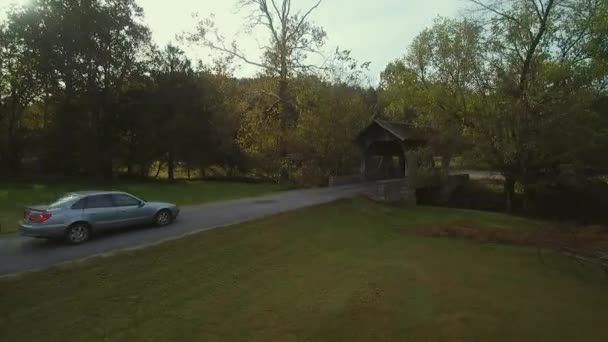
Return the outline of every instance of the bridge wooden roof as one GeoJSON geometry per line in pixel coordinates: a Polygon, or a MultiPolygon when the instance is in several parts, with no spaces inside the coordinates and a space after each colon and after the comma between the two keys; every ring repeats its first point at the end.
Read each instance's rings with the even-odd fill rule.
{"type": "Polygon", "coordinates": [[[370,125],[369,125],[358,134],[356,141],[361,141],[371,137],[372,141],[378,130],[382,130],[388,133],[397,140],[404,142],[426,143],[430,140],[433,134],[432,130],[428,127],[422,127],[402,122],[388,121],[378,119],[374,119],[370,125]]]}

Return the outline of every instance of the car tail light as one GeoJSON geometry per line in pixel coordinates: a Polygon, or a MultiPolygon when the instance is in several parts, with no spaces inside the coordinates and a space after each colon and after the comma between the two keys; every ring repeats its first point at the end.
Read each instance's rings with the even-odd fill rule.
{"type": "Polygon", "coordinates": [[[43,222],[47,220],[52,217],[51,213],[45,212],[35,212],[37,213],[32,213],[29,215],[29,219],[30,221],[39,222],[43,222]]]}

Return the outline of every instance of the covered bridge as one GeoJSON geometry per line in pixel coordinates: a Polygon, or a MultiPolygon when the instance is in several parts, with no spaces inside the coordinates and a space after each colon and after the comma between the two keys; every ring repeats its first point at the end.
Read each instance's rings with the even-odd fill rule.
{"type": "Polygon", "coordinates": [[[376,186],[373,191],[374,196],[384,200],[406,200],[415,201],[415,194],[417,177],[418,159],[415,151],[428,144],[433,134],[431,128],[419,127],[409,124],[375,119],[372,123],[359,133],[355,140],[360,150],[360,172],[359,176],[361,181],[375,181],[376,186]]]}
{"type": "Polygon", "coordinates": [[[396,178],[412,178],[416,176],[417,160],[416,155],[413,151],[428,144],[432,134],[430,128],[423,128],[400,122],[393,122],[375,119],[372,123],[359,133],[355,140],[360,150],[361,159],[360,172],[360,176],[362,180],[374,180],[396,178]]]}

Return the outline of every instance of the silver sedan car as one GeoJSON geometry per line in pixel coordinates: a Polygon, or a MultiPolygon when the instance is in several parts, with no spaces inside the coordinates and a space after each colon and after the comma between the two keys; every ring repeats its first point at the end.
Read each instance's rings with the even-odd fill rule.
{"type": "Polygon", "coordinates": [[[31,206],[25,209],[23,219],[19,223],[19,230],[22,235],[43,238],[50,238],[65,237],[70,243],[77,244],[82,243],[90,239],[93,233],[104,230],[140,224],[154,223],[159,226],[169,225],[179,214],[179,208],[174,204],[158,202],[147,202],[128,193],[115,191],[87,191],[68,193],[50,205],[40,206],[31,206]]]}

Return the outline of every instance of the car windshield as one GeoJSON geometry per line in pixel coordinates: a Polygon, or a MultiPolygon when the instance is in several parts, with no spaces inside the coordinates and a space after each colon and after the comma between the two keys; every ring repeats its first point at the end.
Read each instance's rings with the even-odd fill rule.
{"type": "Polygon", "coordinates": [[[73,193],[71,193],[65,195],[49,205],[49,209],[54,208],[60,207],[64,204],[68,202],[77,198],[78,198],[78,195],[73,193]]]}

